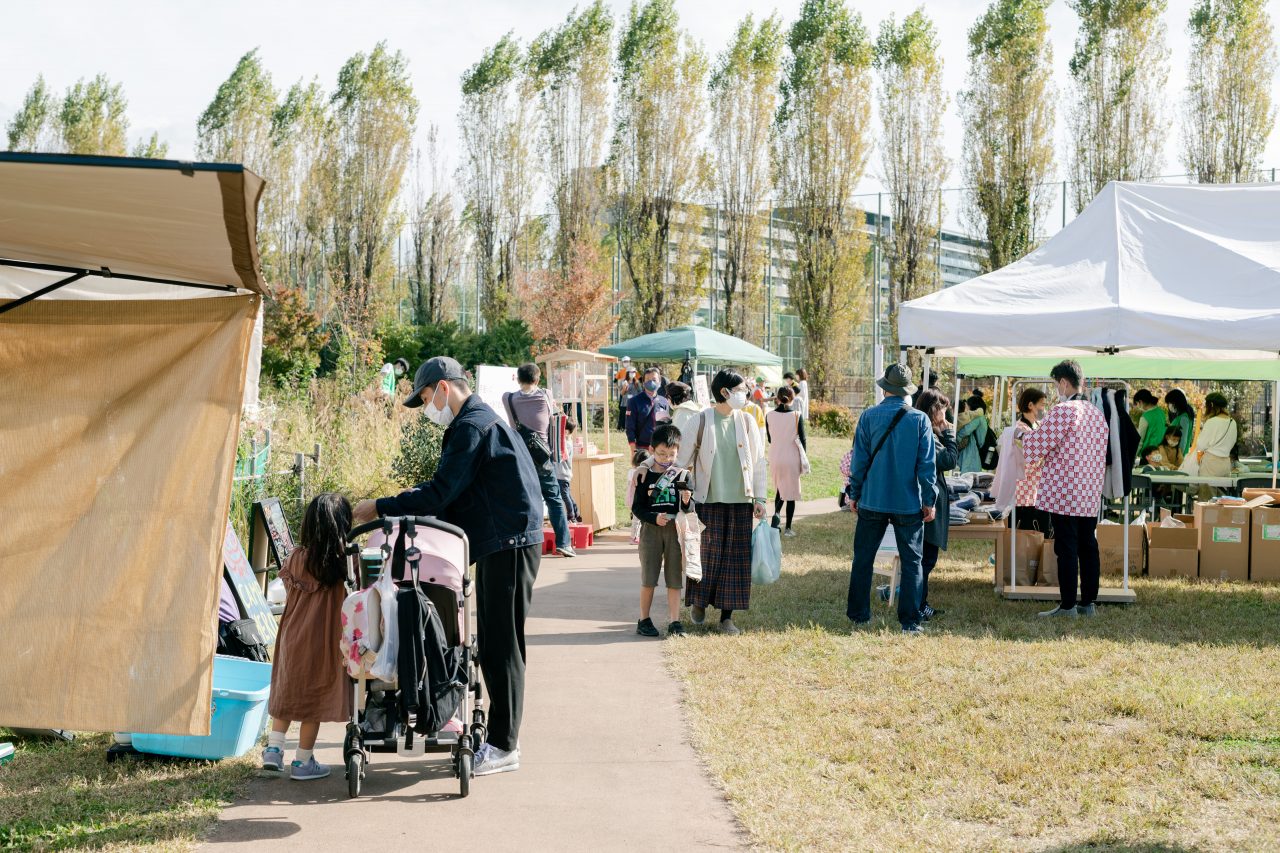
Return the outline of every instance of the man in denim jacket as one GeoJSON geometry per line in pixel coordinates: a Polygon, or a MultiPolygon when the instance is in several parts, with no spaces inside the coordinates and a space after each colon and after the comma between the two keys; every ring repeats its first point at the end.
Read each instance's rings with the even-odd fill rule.
{"type": "Polygon", "coordinates": [[[541,557],[543,504],[538,475],[523,440],[472,390],[459,363],[448,356],[426,360],[416,373],[413,391],[403,404],[412,409],[426,404],[426,416],[445,429],[438,467],[432,479],[394,497],[362,501],[355,508],[355,525],[386,516],[436,516],[461,528],[467,534],[472,562],[476,563],[479,661],[489,693],[488,741],[475,754],[475,776],[519,769],[518,737],[522,713],[525,672],[525,623],[541,557]]]}
{"type": "Polygon", "coordinates": [[[916,390],[907,367],[893,363],[876,384],[886,393],[883,402],[861,413],[855,435],[852,466],[847,495],[857,520],[846,615],[858,626],[871,622],[870,599],[874,558],[889,525],[893,524],[901,564],[898,615],[904,633],[920,634],[920,595],[922,576],[923,525],[934,519],[937,490],[934,439],[927,415],[911,407],[909,398],[916,390]]]}

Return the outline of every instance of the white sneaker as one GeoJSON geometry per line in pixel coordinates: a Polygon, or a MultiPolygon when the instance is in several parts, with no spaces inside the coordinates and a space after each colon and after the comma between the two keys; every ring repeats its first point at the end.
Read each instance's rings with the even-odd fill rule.
{"type": "Polygon", "coordinates": [[[505,751],[485,742],[475,754],[473,760],[473,775],[477,777],[515,771],[519,769],[520,752],[518,748],[509,751],[505,751]]]}
{"type": "Polygon", "coordinates": [[[798,534],[791,528],[786,528],[782,536],[790,538],[794,537],[798,534]]]}

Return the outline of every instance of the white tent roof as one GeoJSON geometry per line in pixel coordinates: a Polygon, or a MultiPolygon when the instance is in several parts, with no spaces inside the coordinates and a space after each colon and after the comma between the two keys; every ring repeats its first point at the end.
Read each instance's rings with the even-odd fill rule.
{"type": "MultiPolygon", "coordinates": [[[[1226,373],[1245,373],[1253,379],[1264,362],[1275,373],[1280,337],[1280,185],[1176,185],[1111,182],[1077,218],[1035,252],[999,270],[900,306],[899,339],[903,347],[929,347],[938,355],[987,359],[1075,357],[1115,353],[1114,360],[1217,361],[1226,373]]],[[[1179,376],[1171,363],[1167,376],[1179,376]]],[[[1127,375],[1119,365],[1112,375],[1127,375]]]]}

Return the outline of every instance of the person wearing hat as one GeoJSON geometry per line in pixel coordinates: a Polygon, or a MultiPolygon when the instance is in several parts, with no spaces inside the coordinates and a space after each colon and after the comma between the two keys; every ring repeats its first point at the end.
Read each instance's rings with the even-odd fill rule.
{"type": "Polygon", "coordinates": [[[542,494],[537,471],[523,441],[491,407],[474,394],[459,363],[450,357],[433,357],[422,364],[415,375],[413,390],[403,405],[413,409],[426,404],[425,416],[445,429],[437,470],[430,480],[395,496],[361,501],[354,510],[354,525],[387,516],[434,516],[459,527],[467,534],[471,560],[476,565],[479,662],[490,697],[487,742],[479,747],[474,758],[475,776],[519,769],[518,739],[522,714],[525,673],[525,623],[540,562],[542,543],[542,494]]]}
{"type": "Polygon", "coordinates": [[[907,366],[892,363],[877,384],[886,393],[882,402],[862,413],[857,423],[847,498],[857,518],[846,615],[858,627],[871,622],[870,600],[874,559],[889,525],[893,526],[901,565],[898,616],[904,634],[921,634],[921,596],[924,525],[934,520],[937,492],[934,435],[928,415],[910,406],[909,397],[917,391],[907,366]]]}

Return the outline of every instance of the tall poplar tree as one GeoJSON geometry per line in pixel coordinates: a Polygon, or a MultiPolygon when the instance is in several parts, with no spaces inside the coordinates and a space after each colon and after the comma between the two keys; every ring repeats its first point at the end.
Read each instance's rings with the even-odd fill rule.
{"type": "Polygon", "coordinates": [[[462,234],[450,181],[438,142],[438,128],[432,124],[428,131],[426,168],[419,159],[415,166],[415,178],[410,222],[412,270],[409,279],[410,296],[414,305],[415,322],[422,324],[437,324],[444,321],[445,295],[460,270],[463,248],[462,234]]]}
{"type": "Polygon", "coordinates": [[[521,270],[518,246],[529,215],[536,177],[531,147],[535,116],[520,46],[510,34],[504,36],[462,76],[463,101],[459,116],[463,148],[463,191],[467,206],[466,217],[473,234],[473,248],[480,273],[481,291],[480,309],[487,325],[493,326],[511,314],[513,296],[521,270]]]}
{"type": "Polygon", "coordinates": [[[1052,48],[1048,39],[1047,0],[994,0],[968,33],[970,67],[966,88],[960,97],[964,126],[963,173],[966,190],[965,219],[987,240],[988,248],[985,264],[988,270],[1000,268],[1024,256],[1035,244],[1051,198],[1046,185],[1053,173],[1054,92],[1052,81],[1052,48]]]}
{"type": "Polygon", "coordinates": [[[943,149],[942,121],[948,98],[942,87],[942,64],[935,27],[921,10],[915,10],[898,25],[891,14],[882,24],[876,47],[876,64],[880,72],[881,159],[884,183],[888,191],[892,220],[888,251],[890,284],[889,327],[895,330],[898,304],[934,291],[937,271],[935,248],[941,224],[941,189],[949,167],[943,149]]]}
{"type": "Polygon", "coordinates": [[[104,75],[100,74],[87,82],[82,79],[68,89],[61,103],[58,120],[63,150],[72,154],[127,156],[127,103],[121,84],[112,82],[104,75]]]}
{"type": "Polygon", "coordinates": [[[864,174],[871,148],[871,73],[874,50],[861,19],[840,0],[805,0],[799,17],[790,28],[777,123],[775,162],[780,198],[794,236],[796,257],[790,282],[790,299],[804,332],[807,368],[815,395],[822,399],[832,391],[842,360],[847,359],[853,329],[865,315],[867,290],[865,212],[851,200],[864,174]]]}
{"type": "Polygon", "coordinates": [[[295,83],[283,96],[273,113],[271,122],[272,172],[275,188],[268,192],[260,225],[264,245],[273,251],[264,255],[264,269],[274,281],[307,291],[323,314],[330,306],[329,278],[325,255],[326,236],[329,220],[329,206],[336,194],[330,185],[333,175],[328,166],[332,128],[327,97],[318,82],[295,83]]]}
{"type": "Polygon", "coordinates": [[[784,33],[776,15],[757,22],[749,14],[739,25],[729,46],[719,57],[710,78],[711,151],[715,169],[715,192],[725,245],[724,267],[715,269],[722,301],[721,330],[757,343],[763,343],[763,307],[761,274],[764,264],[761,239],[765,215],[761,210],[772,188],[770,150],[772,127],[777,107],[784,33]]]}
{"type": "Polygon", "coordinates": [[[705,117],[705,90],[708,65],[702,50],[680,31],[673,0],[650,0],[632,5],[619,42],[616,66],[618,85],[614,135],[609,165],[614,224],[624,280],[631,288],[629,331],[639,334],[661,331],[687,322],[701,295],[707,257],[700,240],[705,212],[702,207],[688,202],[698,196],[705,181],[705,166],[698,144],[705,117]]]}
{"type": "Polygon", "coordinates": [[[1274,34],[1264,0],[1200,0],[1193,7],[1188,24],[1192,50],[1188,60],[1188,84],[1183,107],[1183,164],[1200,183],[1241,182],[1255,180],[1263,149],[1277,117],[1271,94],[1277,62],[1274,34]]]}
{"type": "Polygon", "coordinates": [[[358,53],[343,66],[329,104],[332,129],[325,161],[325,188],[328,192],[326,240],[329,273],[341,298],[344,322],[365,330],[373,320],[374,300],[390,282],[392,270],[392,250],[403,223],[398,203],[412,152],[412,141],[418,106],[409,77],[407,61],[402,52],[391,53],[381,42],[368,54],[358,53]]]}
{"type": "Polygon", "coordinates": [[[573,259],[573,246],[580,241],[599,241],[601,237],[601,213],[604,192],[602,168],[608,140],[609,120],[608,111],[613,20],[603,0],[596,0],[589,8],[571,13],[560,27],[542,33],[530,44],[528,62],[532,84],[537,93],[540,117],[540,164],[547,181],[558,224],[554,247],[554,262],[562,275],[567,274],[573,259]]]}
{"type": "Polygon", "coordinates": [[[1109,181],[1148,179],[1157,176],[1163,165],[1163,148],[1169,125],[1163,109],[1168,72],[1168,54],[1163,17],[1167,0],[1068,0],[1081,21],[1069,67],[1074,89],[1069,111],[1070,173],[1075,210],[1080,212],[1109,181]]]}
{"type": "Polygon", "coordinates": [[[60,152],[63,148],[58,118],[59,105],[58,100],[41,74],[25,95],[22,105],[7,126],[8,149],[12,151],[31,152],[60,152]]]}

